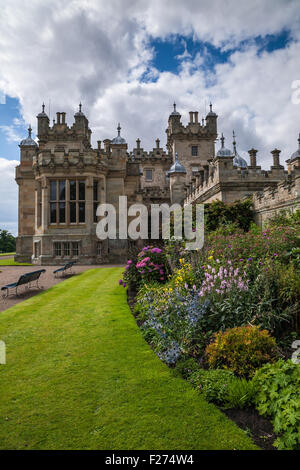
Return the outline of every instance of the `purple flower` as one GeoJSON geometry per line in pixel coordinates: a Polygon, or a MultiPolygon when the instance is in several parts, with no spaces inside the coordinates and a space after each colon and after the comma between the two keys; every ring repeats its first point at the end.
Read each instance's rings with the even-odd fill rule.
{"type": "Polygon", "coordinates": [[[118,281],[119,283],[120,286],[123,282],[123,280],[121,279],[118,281]]]}
{"type": "Polygon", "coordinates": [[[123,283],[123,287],[125,288],[126,287],[126,283],[123,283]]]}

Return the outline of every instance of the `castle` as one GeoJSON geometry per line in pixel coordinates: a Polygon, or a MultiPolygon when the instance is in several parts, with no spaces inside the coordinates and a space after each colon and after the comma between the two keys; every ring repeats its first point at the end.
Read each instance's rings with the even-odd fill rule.
{"type": "Polygon", "coordinates": [[[280,152],[277,148],[272,151],[273,163],[269,171],[263,170],[257,163],[257,149],[249,149],[250,165],[239,156],[234,135],[232,151],[225,147],[223,133],[220,140],[222,145],[215,154],[215,142],[217,138],[217,115],[211,108],[206,117],[199,122],[198,112],[190,112],[190,122],[184,127],[174,102],[174,109],[168,119],[166,151],[157,138],[155,147],[149,153],[142,148],[140,138],[136,142],[136,147],[129,153],[126,141],[121,135],[120,124],[115,138],[97,142],[97,148],[92,148],[89,124],[80,104],[71,127],[67,125],[65,112],[56,112],[57,117],[52,126],[43,106],[37,117],[37,129],[38,145],[32,137],[30,127],[28,137],[20,142],[20,164],[16,169],[16,180],[19,187],[19,231],[17,241],[16,261],[33,263],[39,265],[57,265],[73,259],[82,264],[120,263],[126,259],[129,246],[133,242],[129,240],[109,240],[101,241],[96,237],[97,208],[100,203],[111,203],[118,209],[119,195],[127,195],[129,205],[138,202],[146,205],[166,203],[178,203],[182,205],[211,202],[218,199],[229,203],[252,195],[255,217],[261,226],[269,216],[281,209],[295,210],[300,207],[300,135],[299,147],[287,162],[287,171],[280,163],[280,152]]]}

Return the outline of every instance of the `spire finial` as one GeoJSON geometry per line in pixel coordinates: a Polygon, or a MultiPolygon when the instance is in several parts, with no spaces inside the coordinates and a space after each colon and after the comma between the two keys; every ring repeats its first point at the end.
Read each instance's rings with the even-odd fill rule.
{"type": "Polygon", "coordinates": [[[81,101],[79,104],[79,111],[81,114],[82,105],[81,101]]]}
{"type": "Polygon", "coordinates": [[[120,136],[121,126],[120,128],[120,123],[118,123],[117,132],[118,130],[118,136],[120,136]]]}
{"type": "Polygon", "coordinates": [[[31,125],[30,123],[28,130],[28,137],[32,138],[31,137],[32,129],[31,126],[31,125]]]}
{"type": "Polygon", "coordinates": [[[176,104],[174,100],[173,106],[174,108],[174,112],[176,112],[176,104]]]}
{"type": "Polygon", "coordinates": [[[298,142],[299,146],[299,150],[300,148],[300,132],[299,134],[298,142]]]}
{"type": "Polygon", "coordinates": [[[178,156],[178,152],[176,152],[175,155],[175,161],[178,162],[179,160],[178,156]]]}
{"type": "Polygon", "coordinates": [[[42,107],[42,111],[44,114],[45,110],[45,105],[43,101],[42,107]]]}
{"type": "Polygon", "coordinates": [[[212,112],[212,104],[211,101],[209,107],[210,105],[210,112],[212,112]]]}
{"type": "Polygon", "coordinates": [[[235,156],[237,152],[236,149],[236,139],[235,141],[236,136],[234,130],[233,131],[233,148],[235,156]]]}
{"type": "Polygon", "coordinates": [[[225,139],[223,133],[222,134],[220,141],[221,139],[221,147],[224,148],[224,143],[225,139]]]}

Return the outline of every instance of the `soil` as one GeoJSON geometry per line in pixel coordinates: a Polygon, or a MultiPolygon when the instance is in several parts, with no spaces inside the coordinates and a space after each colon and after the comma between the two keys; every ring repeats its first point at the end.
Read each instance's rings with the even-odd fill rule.
{"type": "Polygon", "coordinates": [[[276,435],[273,430],[273,426],[269,420],[259,415],[255,408],[249,408],[247,409],[231,409],[221,410],[227,417],[233,421],[242,429],[248,432],[251,437],[255,443],[262,449],[267,450],[276,450],[273,444],[277,436],[276,435]]]}

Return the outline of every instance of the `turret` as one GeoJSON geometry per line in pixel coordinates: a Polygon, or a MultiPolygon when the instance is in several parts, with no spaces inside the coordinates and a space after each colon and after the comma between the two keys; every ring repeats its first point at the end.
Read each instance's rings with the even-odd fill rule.
{"type": "Polygon", "coordinates": [[[206,125],[210,133],[216,136],[217,138],[217,120],[218,116],[217,115],[212,109],[212,105],[210,102],[210,112],[207,114],[206,119],[206,125]]]}
{"type": "Polygon", "coordinates": [[[19,146],[20,148],[20,158],[21,164],[26,161],[30,161],[32,162],[33,157],[36,153],[36,151],[38,147],[37,143],[33,140],[31,135],[32,133],[31,124],[28,129],[28,136],[20,142],[19,146]]]}
{"type": "Polygon", "coordinates": [[[175,159],[175,163],[171,167],[166,176],[169,177],[170,184],[170,188],[171,204],[175,203],[182,204],[185,197],[185,189],[186,171],[183,165],[180,164],[178,157],[178,153],[176,151],[175,159]]]}
{"type": "Polygon", "coordinates": [[[43,102],[42,108],[42,112],[37,115],[37,123],[38,121],[37,130],[37,136],[40,141],[46,140],[45,139],[48,134],[49,130],[49,118],[45,112],[45,105],[43,102]]]}

